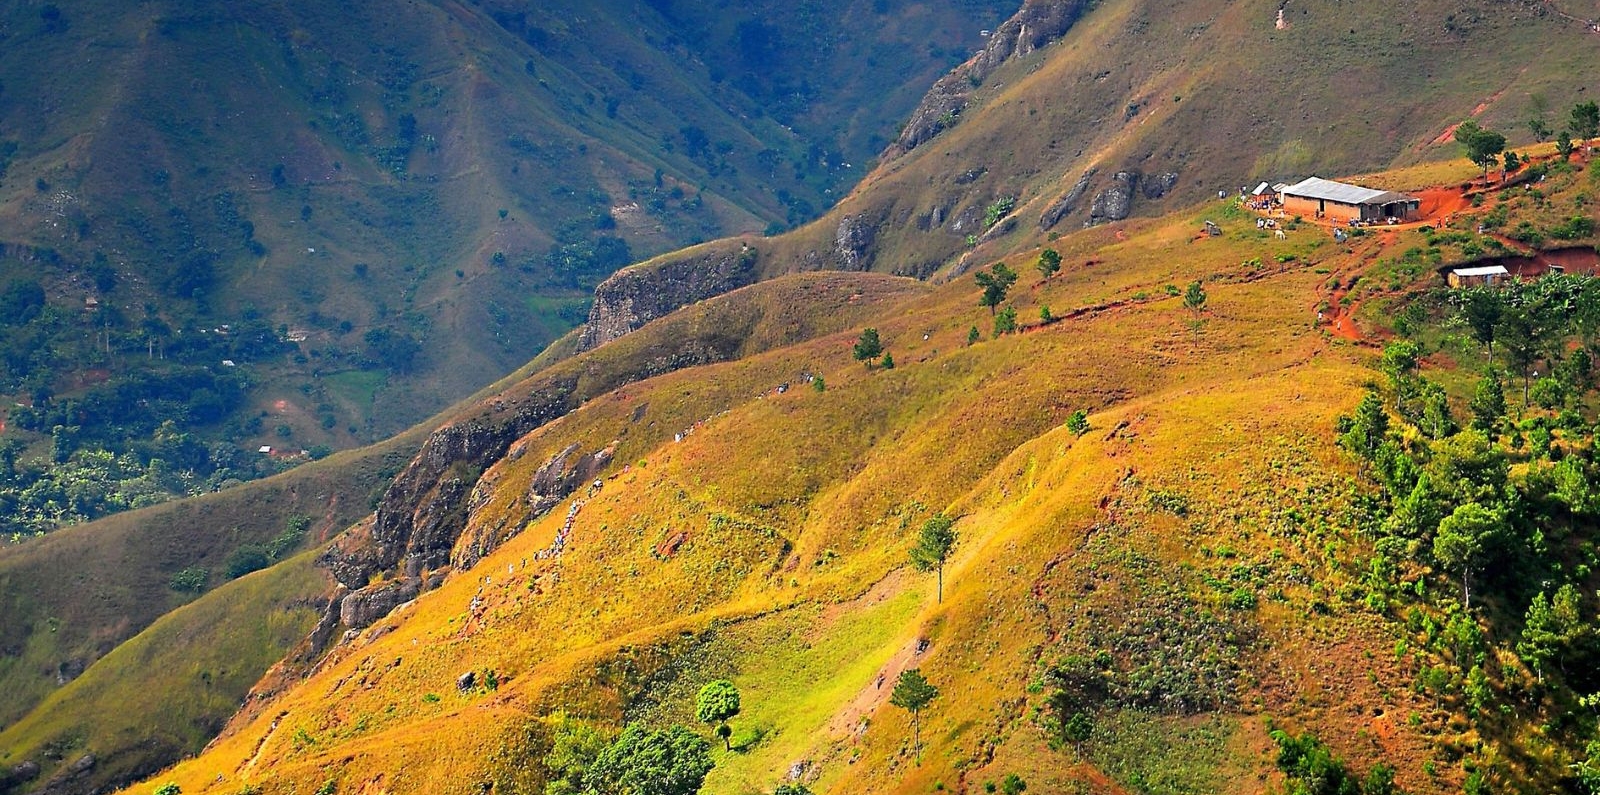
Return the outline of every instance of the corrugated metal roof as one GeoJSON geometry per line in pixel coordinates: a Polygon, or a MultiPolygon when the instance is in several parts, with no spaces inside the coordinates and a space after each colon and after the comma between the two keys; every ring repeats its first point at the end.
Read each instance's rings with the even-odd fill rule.
{"type": "Polygon", "coordinates": [[[1315,177],[1310,177],[1296,184],[1282,189],[1285,195],[1324,200],[1353,205],[1366,204],[1385,204],[1403,201],[1415,201],[1415,198],[1404,194],[1382,191],[1336,182],[1315,177]]]}
{"type": "Polygon", "coordinates": [[[1498,275],[1509,275],[1509,271],[1503,266],[1485,266],[1470,268],[1458,268],[1453,270],[1452,273],[1458,276],[1467,277],[1498,275]]]}
{"type": "Polygon", "coordinates": [[[1252,191],[1252,195],[1256,195],[1259,196],[1268,193],[1270,190],[1270,185],[1264,181],[1259,184],[1259,186],[1252,191]]]}

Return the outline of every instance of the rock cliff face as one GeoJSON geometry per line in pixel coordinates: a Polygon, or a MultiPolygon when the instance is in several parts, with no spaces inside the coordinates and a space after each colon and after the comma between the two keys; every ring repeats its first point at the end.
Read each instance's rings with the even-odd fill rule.
{"type": "Polygon", "coordinates": [[[1176,172],[1167,172],[1145,178],[1142,182],[1142,192],[1145,198],[1151,200],[1157,200],[1163,198],[1177,183],[1179,176],[1176,172]]]}
{"type": "Polygon", "coordinates": [[[622,270],[608,278],[597,287],[593,306],[579,341],[579,350],[590,350],[630,332],[681,307],[754,283],[759,252],[743,241],[727,240],[622,270]]]}
{"type": "Polygon", "coordinates": [[[1075,184],[1068,192],[1050,205],[1041,215],[1039,226],[1041,230],[1049,230],[1057,224],[1077,207],[1086,193],[1096,172],[1091,168],[1075,184]]]}
{"type": "Polygon", "coordinates": [[[539,388],[519,397],[506,399],[485,414],[441,428],[428,439],[420,453],[389,487],[380,502],[367,539],[340,539],[319,560],[346,588],[360,591],[377,572],[397,569],[410,578],[449,563],[450,552],[466,523],[466,498],[481,472],[505,453],[513,441],[575,408],[576,376],[549,379],[539,388]]]}
{"type": "Polygon", "coordinates": [[[911,116],[898,139],[884,152],[883,162],[892,161],[931,139],[955,124],[966,107],[973,90],[997,69],[1011,59],[1027,55],[1061,37],[1087,12],[1092,4],[1091,0],[1027,0],[1022,9],[995,31],[982,51],[935,83],[911,116]]]}
{"type": "Polygon", "coordinates": [[[869,269],[872,261],[871,247],[876,237],[876,227],[864,216],[852,215],[843,218],[836,230],[833,260],[839,270],[862,271],[869,269]]]}
{"type": "MultiPolygon", "coordinates": [[[[710,325],[693,334],[652,341],[631,352],[623,364],[606,371],[583,370],[581,389],[578,365],[557,366],[516,391],[504,393],[483,403],[477,414],[434,431],[417,455],[386,490],[372,519],[350,528],[330,545],[317,561],[349,592],[338,606],[340,623],[347,627],[368,626],[398,605],[441,583],[444,571],[469,567],[505,540],[502,527],[464,538],[474,493],[482,474],[503,457],[520,438],[576,409],[588,395],[606,392],[631,381],[734,358],[746,341],[741,328],[710,325]],[[391,575],[381,585],[368,585],[379,572],[391,575]]],[[[610,448],[578,457],[576,449],[548,460],[529,486],[530,505],[547,509],[601,472],[612,461],[610,448]]]]}
{"type": "MultiPolygon", "coordinates": [[[[530,522],[551,510],[563,500],[596,479],[612,461],[616,446],[615,442],[592,454],[580,454],[580,445],[573,444],[551,456],[536,469],[520,502],[519,510],[508,512],[490,525],[470,520],[467,529],[459,538],[451,554],[451,567],[460,570],[469,569],[515,535],[530,522]]],[[[478,509],[488,503],[503,477],[486,474],[477,485],[469,502],[469,515],[476,515],[478,509]]],[[[523,456],[523,442],[511,447],[506,459],[515,461],[523,456]]]]}
{"type": "Polygon", "coordinates": [[[1124,220],[1131,214],[1136,191],[1140,180],[1140,174],[1136,171],[1119,171],[1112,178],[1111,185],[1096,195],[1091,204],[1089,216],[1084,225],[1089,226],[1110,221],[1124,220]]]}

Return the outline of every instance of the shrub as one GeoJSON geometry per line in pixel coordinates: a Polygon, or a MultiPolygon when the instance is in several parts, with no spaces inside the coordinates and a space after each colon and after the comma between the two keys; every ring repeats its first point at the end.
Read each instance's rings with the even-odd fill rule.
{"type": "Polygon", "coordinates": [[[193,593],[203,592],[209,578],[209,571],[203,567],[197,566],[192,566],[173,574],[168,584],[174,591],[193,593]]]}
{"type": "Polygon", "coordinates": [[[1072,413],[1067,420],[1065,426],[1069,432],[1076,436],[1083,436],[1090,428],[1085,410],[1080,409],[1072,413]]]}
{"type": "Polygon", "coordinates": [[[1009,306],[997,313],[994,319],[994,329],[993,331],[995,338],[1016,331],[1016,311],[1014,307],[1009,306]]]}
{"type": "Polygon", "coordinates": [[[1572,240],[1592,236],[1595,230],[1595,223],[1592,218],[1582,215],[1576,215],[1549,230],[1550,237],[1562,240],[1572,240]]]}
{"type": "Polygon", "coordinates": [[[229,579],[236,579],[250,573],[267,567],[270,563],[266,549],[257,544],[246,544],[234,550],[225,561],[224,568],[226,575],[229,579]]]}

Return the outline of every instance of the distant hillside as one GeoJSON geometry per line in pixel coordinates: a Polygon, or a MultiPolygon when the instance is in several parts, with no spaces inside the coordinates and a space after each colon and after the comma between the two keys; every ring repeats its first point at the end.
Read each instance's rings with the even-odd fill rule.
{"type": "Polygon", "coordinates": [[[393,434],[516,367],[583,318],[590,292],[610,272],[639,258],[722,235],[781,228],[814,217],[848,189],[927,84],[981,41],[980,33],[1011,9],[1009,2],[837,2],[716,9],[697,3],[604,2],[336,5],[265,0],[243,3],[13,3],[0,14],[0,393],[32,406],[6,425],[31,455],[103,448],[148,460],[152,434],[169,418],[197,441],[201,480],[257,477],[283,462],[223,461],[208,447],[222,441],[228,451],[341,449],[393,434]]]}
{"type": "MultiPolygon", "coordinates": [[[[1593,249],[1592,167],[1543,163],[1539,186],[1460,190],[1477,173],[1444,133],[1467,116],[1508,133],[1514,150],[1531,151],[1530,116],[1558,125],[1600,72],[1584,22],[1547,3],[1413,6],[1407,14],[1334,2],[1171,3],[1030,1],[924,97],[869,178],[819,220],[782,235],[728,237],[665,253],[602,282],[584,332],[564,337],[518,377],[443,414],[390,451],[426,440],[358,520],[316,553],[329,591],[296,558],[202,595],[53,691],[49,665],[103,637],[127,638],[68,588],[24,604],[29,622],[4,634],[31,662],[13,669],[32,701],[0,739],[12,791],[78,793],[126,783],[209,732],[161,733],[110,711],[125,692],[154,693],[151,709],[215,727],[226,697],[187,707],[210,683],[128,663],[167,653],[167,637],[242,648],[236,658],[258,667],[287,641],[209,626],[218,611],[303,627],[312,598],[324,619],[290,663],[268,675],[206,751],[127,790],[145,794],[170,780],[186,795],[361,791],[536,792],[572,771],[553,749],[641,724],[693,726],[699,686],[728,677],[745,693],[725,752],[713,738],[707,793],[767,793],[796,779],[815,792],[991,792],[1014,773],[1036,792],[1274,792],[1336,769],[1381,794],[1386,764],[1404,792],[1516,791],[1580,790],[1577,775],[1600,754],[1579,697],[1593,689],[1594,533],[1586,499],[1596,399],[1571,363],[1491,439],[1472,435],[1481,353],[1435,286],[1437,267],[1547,244],[1593,249]],[[1312,173],[1449,197],[1453,209],[1420,228],[1362,230],[1337,243],[1327,229],[1284,218],[1281,240],[1215,190],[1312,173]],[[1435,546],[1443,518],[1470,493],[1494,504],[1505,525],[1468,610],[1458,560],[1435,546]],[[939,574],[917,572],[908,549],[941,513],[954,521],[955,548],[939,574]],[[916,667],[941,693],[916,720],[889,700],[897,677],[916,667]],[[1534,590],[1578,593],[1556,612],[1580,616],[1567,636],[1541,636],[1534,590]],[[1372,387],[1393,431],[1364,447],[1349,417],[1372,387]],[[973,273],[1002,261],[1021,277],[986,309],[973,273]],[[95,631],[52,643],[52,611],[65,603],[95,631]],[[1377,352],[1390,339],[1417,343],[1414,366],[1377,352]],[[865,328],[875,328],[889,356],[855,356],[865,328]],[[1047,279],[1033,267],[1048,246],[1064,267],[1047,279]]],[[[81,533],[27,543],[10,560],[20,567],[85,542],[81,533]]],[[[500,9],[495,25],[537,42],[553,27],[500,9]]],[[[234,492],[234,509],[302,481],[293,474],[234,492]]],[[[269,544],[279,518],[264,510],[250,531],[269,544]]],[[[725,35],[670,3],[655,13],[725,35]]],[[[1577,362],[1565,336],[1544,355],[1577,362]]],[[[375,468],[374,449],[343,460],[375,468]]],[[[160,565],[182,572],[181,548],[160,565]]],[[[215,545],[195,565],[217,568],[215,545]]]]}
{"type": "Polygon", "coordinates": [[[1468,116],[1507,134],[1514,148],[1535,142],[1527,121],[1540,118],[1552,131],[1564,125],[1568,109],[1600,75],[1595,54],[1600,41],[1584,23],[1546,3],[1420,3],[1399,20],[1386,8],[1333,2],[1296,2],[1286,9],[1284,29],[1275,24],[1280,3],[1263,0],[1228,4],[1029,0],[1016,15],[995,29],[980,52],[934,84],[865,182],[823,218],[793,233],[755,245],[761,256],[750,268],[733,267],[724,245],[673,252],[602,283],[583,338],[591,344],[615,337],[675,306],[774,274],[820,268],[867,269],[926,278],[964,273],[1027,239],[1161,212],[1217,193],[1316,174],[1356,173],[1459,156],[1447,132],[1468,116]]]}

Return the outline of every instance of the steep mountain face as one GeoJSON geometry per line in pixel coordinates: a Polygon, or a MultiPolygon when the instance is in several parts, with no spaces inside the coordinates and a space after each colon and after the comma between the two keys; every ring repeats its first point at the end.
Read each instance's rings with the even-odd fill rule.
{"type": "MultiPolygon", "coordinates": [[[[205,753],[155,778],[193,792],[541,790],[562,773],[550,753],[571,719],[611,732],[629,721],[694,724],[694,693],[709,679],[732,678],[745,693],[734,753],[718,754],[706,792],[764,792],[796,780],[820,792],[975,792],[1016,772],[1036,791],[1264,791],[1275,752],[1262,718],[1319,735],[1355,767],[1389,763],[1408,792],[1453,792],[1478,763],[1501,778],[1559,786],[1577,729],[1563,732],[1549,764],[1519,754],[1529,726],[1478,711],[1436,678],[1470,670],[1438,642],[1449,579],[1408,567],[1391,613],[1366,600],[1371,540],[1358,468],[1333,448],[1335,417],[1356,403],[1372,356],[1317,327],[1318,311],[1356,305],[1378,285],[1423,278],[1422,259],[1447,250],[1430,231],[1380,231],[1341,245],[1307,227],[1279,242],[1221,203],[1185,204],[1242,181],[1439,159],[1452,152],[1438,133],[1467,114],[1504,129],[1525,114],[1527,94],[1562,108],[1597,68],[1583,52],[1591,34],[1541,4],[1464,8],[1422,3],[1407,19],[1338,3],[1276,4],[1127,3],[1031,2],[923,104],[943,122],[891,144],[882,167],[822,220],[781,236],[730,238],[662,255],[603,282],[588,327],[548,350],[524,378],[443,415],[367,516],[319,551],[316,563],[338,583],[315,595],[291,565],[269,570],[303,597],[249,602],[308,636],[205,753]],[[918,576],[905,563],[920,527],[941,513],[956,519],[957,549],[938,575],[918,576]],[[1003,259],[1024,274],[1003,316],[980,307],[969,271],[1003,259]],[[923,671],[942,693],[916,720],[888,702],[895,678],[910,667],[923,671]],[[853,360],[858,331],[877,328],[896,367],[853,360]],[[1064,273],[1037,280],[1029,267],[1045,245],[1062,254],[1064,273]],[[1202,283],[1210,302],[1185,309],[1179,285],[1202,283]],[[1222,222],[1223,238],[1201,236],[1202,220],[1222,222]]],[[[96,760],[141,740],[100,720],[112,680],[187,695],[218,678],[208,667],[179,684],[99,663],[0,734],[13,790],[79,792],[127,782],[134,764],[104,770],[96,760]]],[[[1494,691],[1556,721],[1509,650],[1515,604],[1482,619],[1502,654],[1494,691]]],[[[265,574],[214,590],[170,616],[171,624],[213,643],[282,649],[286,640],[205,635],[203,618],[265,574]]],[[[1435,178],[1376,176],[1390,189],[1464,183],[1475,169],[1448,165],[1435,178]]],[[[31,626],[3,635],[13,646],[41,643],[49,611],[30,604],[31,626]]],[[[537,42],[548,27],[496,9],[495,25],[537,42]]],[[[1584,175],[1566,174],[1559,212],[1571,210],[1584,175]]],[[[1547,220],[1526,195],[1510,222],[1547,220]]],[[[663,18],[687,19],[675,4],[656,4],[663,18]]],[[[149,635],[126,648],[152,654],[149,635]]]]}
{"type": "Polygon", "coordinates": [[[1011,9],[1005,2],[830,2],[715,9],[703,3],[432,3],[359,7],[264,1],[247,3],[11,4],[0,19],[0,279],[21,292],[6,301],[2,391],[44,403],[146,373],[167,376],[177,367],[212,369],[220,404],[165,416],[242,447],[347,447],[394,433],[516,367],[580,320],[595,282],[636,259],[723,235],[783,227],[815,216],[853,183],[925,85],[980,41],[979,32],[1011,9]],[[42,286],[43,315],[28,291],[42,286]]]}
{"type": "MultiPolygon", "coordinates": [[[[1294,3],[1277,26],[1277,3],[1171,4],[1128,2],[1094,5],[1068,0],[1032,0],[994,32],[981,52],[936,83],[863,185],[824,219],[766,245],[757,270],[765,275],[817,268],[864,268],[920,277],[963,272],[1029,237],[1109,223],[1247,186],[1319,173],[1356,173],[1456,155],[1448,131],[1465,116],[1509,132],[1514,142],[1531,140],[1526,121],[1536,117],[1559,126],[1558,110],[1581,98],[1579,75],[1592,73],[1592,41],[1574,16],[1544,3],[1422,3],[1400,20],[1379,9],[1332,2],[1294,3]],[[1560,59],[1546,56],[1553,40],[1571,44],[1560,59]]],[[[632,328],[677,304],[656,299],[650,312],[619,309],[618,294],[645,291],[651,270],[667,273],[684,258],[674,253],[632,269],[598,291],[585,338],[608,339],[621,315],[636,315],[632,328]]],[[[708,297],[665,275],[655,293],[691,301],[708,297]]]]}

